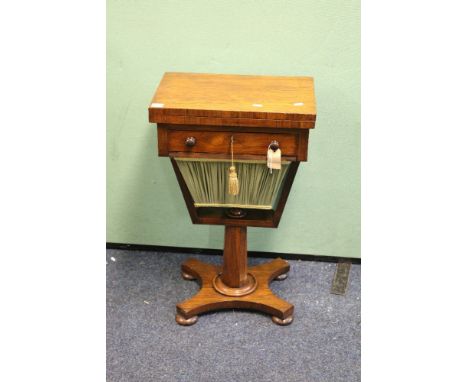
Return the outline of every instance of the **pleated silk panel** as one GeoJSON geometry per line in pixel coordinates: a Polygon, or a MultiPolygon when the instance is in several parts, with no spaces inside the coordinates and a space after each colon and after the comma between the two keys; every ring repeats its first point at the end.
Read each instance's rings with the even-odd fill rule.
{"type": "Polygon", "coordinates": [[[214,160],[198,158],[177,158],[176,160],[181,173],[193,198],[195,207],[232,207],[256,209],[275,209],[279,193],[289,167],[289,162],[283,161],[281,170],[271,170],[267,168],[266,161],[238,160],[234,162],[239,182],[239,194],[235,196],[228,194],[229,168],[232,163],[228,160],[214,160]]]}

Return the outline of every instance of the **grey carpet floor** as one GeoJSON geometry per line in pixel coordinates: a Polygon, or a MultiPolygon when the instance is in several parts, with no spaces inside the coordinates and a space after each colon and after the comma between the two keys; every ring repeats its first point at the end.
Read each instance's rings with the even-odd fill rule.
{"type": "MultiPolygon", "coordinates": [[[[360,265],[352,265],[347,294],[343,296],[329,294],[336,264],[307,261],[290,261],[291,270],[286,281],[274,281],[271,286],[275,293],[295,305],[295,316],[292,324],[284,327],[274,324],[269,316],[254,312],[229,310],[201,315],[195,325],[188,327],[179,326],[174,320],[176,303],[193,295],[199,289],[196,282],[183,280],[180,275],[180,265],[187,257],[196,257],[203,261],[221,264],[221,256],[198,256],[182,254],[112,250],[107,251],[107,382],[123,381],[226,382],[280,381],[297,382],[351,382],[360,380],[360,265]]],[[[250,264],[262,263],[269,259],[249,259],[250,264]]]]}

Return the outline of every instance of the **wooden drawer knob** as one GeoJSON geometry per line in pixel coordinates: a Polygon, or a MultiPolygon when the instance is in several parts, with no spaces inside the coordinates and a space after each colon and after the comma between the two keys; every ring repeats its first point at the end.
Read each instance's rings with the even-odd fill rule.
{"type": "Polygon", "coordinates": [[[185,145],[188,147],[193,147],[196,143],[196,138],[194,137],[187,137],[185,141],[185,145]]]}
{"type": "Polygon", "coordinates": [[[278,150],[279,148],[279,142],[275,140],[274,140],[270,142],[269,148],[270,148],[274,151],[278,150]]]}

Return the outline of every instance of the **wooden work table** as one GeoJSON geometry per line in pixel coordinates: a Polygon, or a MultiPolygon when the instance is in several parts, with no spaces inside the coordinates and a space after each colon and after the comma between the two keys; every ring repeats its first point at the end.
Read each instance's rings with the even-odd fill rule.
{"type": "Polygon", "coordinates": [[[213,310],[229,308],[242,308],[262,311],[271,315],[275,323],[285,325],[292,322],[294,306],[271,293],[268,285],[273,279],[281,280],[286,278],[290,266],[286,261],[279,259],[251,268],[247,268],[247,226],[276,228],[279,223],[300,162],[307,161],[309,130],[315,128],[316,108],[313,77],[295,77],[176,73],[165,73],[149,106],[149,122],[157,123],[158,155],[170,157],[180,187],[193,224],[225,224],[224,264],[221,268],[192,259],[187,260],[182,266],[182,274],[185,279],[199,281],[201,288],[197,295],[177,305],[176,321],[182,325],[190,325],[196,322],[199,314],[213,310]],[[236,143],[236,159],[266,161],[267,148],[280,149],[283,160],[290,162],[276,207],[269,210],[251,209],[247,210],[210,207],[196,207],[193,198],[177,164],[177,158],[201,158],[223,160],[230,159],[230,143],[234,139],[236,143]]]}

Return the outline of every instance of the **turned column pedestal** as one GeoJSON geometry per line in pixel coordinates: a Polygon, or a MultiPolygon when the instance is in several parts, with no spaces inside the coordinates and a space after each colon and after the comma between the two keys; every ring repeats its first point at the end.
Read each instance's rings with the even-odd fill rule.
{"type": "Polygon", "coordinates": [[[248,268],[247,261],[247,227],[243,226],[226,225],[223,259],[223,265],[220,267],[199,261],[195,259],[189,259],[182,264],[182,277],[187,280],[198,280],[201,288],[195,296],[178,304],[176,318],[177,323],[184,325],[191,325],[196,323],[199,314],[214,310],[238,308],[261,311],[271,315],[274,322],[280,325],[286,325],[292,323],[294,306],[279,298],[269,289],[269,284],[273,279],[281,280],[285,279],[290,268],[288,262],[279,258],[263,264],[248,268]]]}

